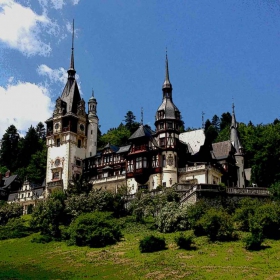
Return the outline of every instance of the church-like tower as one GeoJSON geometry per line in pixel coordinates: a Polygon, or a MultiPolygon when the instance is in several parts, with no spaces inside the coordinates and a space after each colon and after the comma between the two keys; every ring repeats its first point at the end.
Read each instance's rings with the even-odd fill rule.
{"type": "Polygon", "coordinates": [[[243,148],[240,141],[238,132],[237,127],[237,123],[236,121],[234,107],[235,109],[234,103],[232,106],[232,120],[230,129],[231,131],[230,140],[232,144],[232,145],[235,149],[235,153],[234,156],[236,161],[237,173],[237,187],[242,188],[246,187],[245,186],[245,182],[244,165],[244,155],[243,148]]]}
{"type": "Polygon", "coordinates": [[[92,90],[92,97],[89,99],[88,104],[88,117],[87,136],[87,146],[86,157],[90,157],[96,155],[97,147],[98,124],[99,120],[97,114],[97,102],[95,96],[94,98],[94,93],[92,90]]]}
{"type": "Polygon", "coordinates": [[[161,154],[162,178],[162,185],[167,187],[171,186],[178,181],[177,174],[177,167],[178,157],[177,152],[178,148],[179,138],[180,129],[182,124],[180,112],[173,102],[172,97],[172,92],[173,88],[169,77],[168,58],[166,53],[165,70],[165,79],[162,87],[163,97],[162,103],[159,107],[156,113],[156,119],[155,123],[156,129],[156,137],[158,146],[161,150],[161,154]]]}
{"type": "Polygon", "coordinates": [[[67,189],[69,180],[71,180],[73,176],[79,177],[82,173],[82,160],[86,157],[87,145],[87,137],[86,133],[87,129],[87,115],[85,111],[85,101],[81,98],[75,75],[76,73],[74,65],[74,22],[73,24],[72,47],[70,62],[70,66],[68,70],[68,78],[62,94],[56,101],[55,109],[51,118],[46,121],[47,127],[47,133],[46,142],[48,150],[47,153],[47,166],[46,177],[47,191],[50,192],[55,188],[67,189]]]}

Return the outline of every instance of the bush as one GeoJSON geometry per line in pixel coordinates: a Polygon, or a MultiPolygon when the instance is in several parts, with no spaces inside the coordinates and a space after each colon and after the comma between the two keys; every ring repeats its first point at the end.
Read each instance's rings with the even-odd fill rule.
{"type": "Polygon", "coordinates": [[[186,250],[190,249],[192,244],[193,244],[193,236],[191,235],[186,236],[181,233],[180,235],[176,236],[175,236],[174,240],[177,245],[180,249],[186,249],[186,250]]]}
{"type": "Polygon", "coordinates": [[[142,240],[140,240],[139,248],[141,253],[148,252],[153,252],[163,250],[167,247],[166,246],[165,239],[160,237],[156,237],[152,235],[144,237],[142,240]]]}
{"type": "Polygon", "coordinates": [[[41,243],[43,244],[51,242],[53,239],[53,238],[47,235],[39,235],[38,237],[34,237],[31,241],[33,243],[41,243]]]}
{"type": "Polygon", "coordinates": [[[119,227],[116,222],[112,217],[111,213],[105,212],[95,212],[89,213],[82,214],[75,219],[70,225],[68,230],[70,239],[68,244],[74,244],[79,246],[102,247],[109,245],[114,244],[121,239],[122,235],[119,227]]]}
{"type": "Polygon", "coordinates": [[[260,205],[260,203],[258,200],[250,198],[246,198],[241,200],[239,208],[237,208],[234,215],[234,219],[237,223],[237,228],[240,230],[244,231],[248,231],[250,230],[249,223],[249,217],[252,216],[260,205]]]}
{"type": "Polygon", "coordinates": [[[258,232],[260,233],[252,233],[247,237],[244,240],[245,244],[245,248],[248,250],[259,250],[261,249],[261,245],[263,241],[262,233],[258,232]]]}
{"type": "Polygon", "coordinates": [[[12,204],[4,203],[0,206],[0,225],[5,225],[9,220],[9,219],[21,217],[23,213],[23,208],[20,204],[16,203],[10,203],[12,204]]]}
{"type": "Polygon", "coordinates": [[[222,210],[218,210],[214,208],[210,208],[197,222],[195,228],[195,233],[198,232],[202,232],[207,235],[210,239],[211,241],[220,240],[218,241],[223,241],[230,240],[234,238],[234,234],[233,236],[234,231],[233,222],[231,216],[222,210]]]}
{"type": "Polygon", "coordinates": [[[187,208],[181,207],[175,202],[168,202],[165,206],[164,205],[156,218],[156,225],[159,231],[162,232],[166,233],[185,230],[188,228],[187,212],[187,208]]]}
{"type": "Polygon", "coordinates": [[[0,226],[0,240],[15,238],[20,238],[29,235],[29,227],[28,229],[25,225],[24,227],[24,221],[20,218],[13,218],[12,220],[11,218],[5,226],[0,226]]]}

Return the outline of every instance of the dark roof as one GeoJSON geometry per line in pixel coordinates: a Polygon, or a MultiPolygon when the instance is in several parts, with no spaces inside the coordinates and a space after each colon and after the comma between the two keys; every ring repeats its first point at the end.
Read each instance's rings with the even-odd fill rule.
{"type": "Polygon", "coordinates": [[[131,145],[126,145],[128,146],[124,146],[120,147],[118,151],[116,152],[117,154],[127,152],[130,150],[131,145]]]}
{"type": "Polygon", "coordinates": [[[106,143],[108,144],[101,150],[103,150],[107,148],[111,149],[113,152],[117,152],[119,149],[119,147],[109,144],[111,143],[106,143]]]}
{"type": "Polygon", "coordinates": [[[37,197],[39,197],[43,194],[44,190],[44,188],[40,187],[42,188],[39,188],[35,190],[34,191],[37,197]]]}
{"type": "Polygon", "coordinates": [[[132,135],[129,139],[130,140],[143,137],[151,138],[153,134],[152,130],[147,127],[143,125],[140,125],[140,126],[132,135]]]}
{"type": "Polygon", "coordinates": [[[220,159],[227,158],[232,150],[233,150],[233,147],[230,141],[228,140],[226,141],[215,143],[212,144],[213,152],[214,156],[216,159],[220,159]]]}
{"type": "Polygon", "coordinates": [[[18,193],[11,193],[10,195],[9,193],[8,200],[9,201],[13,201],[17,199],[18,195],[18,193]]]}
{"type": "Polygon", "coordinates": [[[3,178],[4,182],[3,188],[7,188],[8,187],[17,179],[17,175],[12,175],[6,178],[6,177],[3,178]]]}
{"type": "Polygon", "coordinates": [[[69,79],[69,77],[62,93],[61,98],[63,101],[67,103],[67,108],[66,112],[71,112],[75,114],[77,113],[77,108],[78,104],[81,100],[81,98],[77,84],[76,80],[74,79],[69,79]]]}
{"type": "Polygon", "coordinates": [[[162,111],[162,109],[165,113],[163,119],[176,119],[176,115],[175,112],[180,112],[173,102],[168,98],[164,98],[162,103],[159,107],[157,111],[162,111]]]}

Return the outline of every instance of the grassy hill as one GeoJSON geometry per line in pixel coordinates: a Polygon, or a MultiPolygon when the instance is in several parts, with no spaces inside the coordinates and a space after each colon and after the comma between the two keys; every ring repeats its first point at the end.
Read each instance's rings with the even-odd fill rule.
{"type": "Polygon", "coordinates": [[[255,252],[245,251],[243,241],[209,243],[206,237],[195,238],[195,249],[188,251],[178,249],[174,241],[175,234],[161,234],[151,230],[147,226],[130,223],[123,230],[124,236],[123,240],[115,245],[99,249],[94,249],[87,247],[68,246],[63,242],[51,242],[47,244],[40,244],[30,242],[37,234],[23,238],[0,241],[0,279],[118,279],[237,279],[280,279],[280,241],[266,240],[262,250],[255,252]],[[151,233],[165,237],[168,249],[163,251],[152,253],[139,253],[139,240],[151,233]]]}

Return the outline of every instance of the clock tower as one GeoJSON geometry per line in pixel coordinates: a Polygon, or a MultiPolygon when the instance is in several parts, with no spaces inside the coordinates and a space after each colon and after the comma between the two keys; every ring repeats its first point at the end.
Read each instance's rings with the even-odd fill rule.
{"type": "Polygon", "coordinates": [[[75,76],[76,72],[74,66],[74,49],[73,44],[74,40],[74,23],[73,25],[72,49],[71,53],[70,66],[68,70],[68,79],[61,95],[56,101],[53,116],[46,121],[47,127],[47,135],[46,139],[47,149],[47,166],[46,177],[47,191],[50,192],[54,189],[59,188],[64,190],[68,188],[68,183],[74,176],[79,177],[82,173],[82,160],[86,157],[87,147],[87,115],[85,111],[85,102],[81,97],[75,76]]]}

